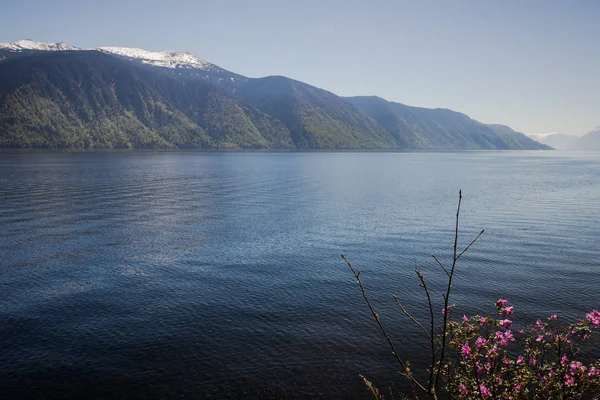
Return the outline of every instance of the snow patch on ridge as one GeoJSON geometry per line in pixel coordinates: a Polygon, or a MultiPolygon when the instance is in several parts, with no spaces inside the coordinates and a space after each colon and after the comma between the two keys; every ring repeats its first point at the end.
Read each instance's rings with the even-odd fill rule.
{"type": "Polygon", "coordinates": [[[114,47],[100,47],[93,49],[106,53],[137,60],[145,64],[149,64],[155,66],[170,68],[188,68],[208,70],[213,70],[218,69],[216,66],[201,59],[187,52],[173,52],[169,51],[159,52],[154,52],[138,48],[114,47]]]}
{"type": "Polygon", "coordinates": [[[80,49],[71,45],[60,42],[58,43],[44,43],[27,39],[21,40],[11,43],[0,43],[0,49],[5,50],[16,52],[27,50],[52,51],[67,51],[80,50],[80,49]]]}
{"type": "MultiPolygon", "coordinates": [[[[185,52],[166,51],[160,52],[150,51],[138,48],[116,47],[100,47],[87,50],[95,50],[137,61],[146,64],[160,67],[173,68],[199,69],[204,70],[220,70],[220,68],[192,54],[185,52]]],[[[27,39],[18,41],[11,43],[0,43],[0,50],[12,52],[20,52],[28,50],[43,51],[66,51],[83,50],[74,46],[63,43],[44,43],[27,39]]]]}

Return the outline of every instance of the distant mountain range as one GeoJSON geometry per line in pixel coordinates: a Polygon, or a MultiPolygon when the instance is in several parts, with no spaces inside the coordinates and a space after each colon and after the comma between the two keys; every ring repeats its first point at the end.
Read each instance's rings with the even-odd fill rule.
{"type": "Polygon", "coordinates": [[[541,134],[530,133],[526,135],[536,141],[547,145],[559,150],[569,150],[592,151],[600,151],[600,125],[592,130],[581,136],[568,135],[555,133],[541,134]]]}
{"type": "Polygon", "coordinates": [[[102,47],[86,50],[62,43],[47,44],[28,40],[0,44],[0,147],[63,148],[189,148],[212,149],[385,149],[394,150],[417,149],[551,149],[503,125],[487,125],[450,110],[412,107],[375,97],[342,97],[299,81],[280,76],[249,78],[226,70],[186,52],[159,52],[119,47],[102,47]]]}

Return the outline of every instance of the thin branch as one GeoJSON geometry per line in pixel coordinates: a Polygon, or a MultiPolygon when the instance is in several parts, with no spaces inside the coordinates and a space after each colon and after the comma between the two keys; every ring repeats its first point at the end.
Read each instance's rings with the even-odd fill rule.
{"type": "Polygon", "coordinates": [[[430,332],[429,337],[430,341],[431,353],[430,370],[428,386],[429,393],[431,394],[434,388],[433,376],[435,367],[436,353],[434,337],[434,313],[433,309],[430,295],[424,277],[420,272],[420,271],[416,266],[415,271],[421,282],[421,284],[425,291],[427,297],[430,317],[430,332]]]}
{"type": "Polygon", "coordinates": [[[461,253],[457,256],[456,261],[458,261],[463,254],[475,243],[484,232],[484,230],[482,230],[461,253]]]}
{"type": "Polygon", "coordinates": [[[459,189],[459,200],[456,214],[455,235],[453,249],[454,253],[452,266],[448,278],[448,283],[446,293],[444,296],[444,307],[442,341],[440,357],[436,375],[434,388],[435,387],[436,389],[439,383],[441,371],[445,355],[447,338],[448,314],[448,301],[452,286],[452,280],[457,258],[457,248],[459,224],[460,209],[462,198],[462,191],[459,189]]]}
{"type": "Polygon", "coordinates": [[[430,341],[434,340],[433,339],[432,337],[422,324],[411,315],[399,301],[399,299],[394,295],[393,297],[401,310],[408,318],[424,331],[430,341]]]}
{"type": "Polygon", "coordinates": [[[436,254],[432,254],[432,256],[437,263],[444,271],[447,275],[449,278],[450,274],[448,271],[438,259],[435,255],[436,254]]]}
{"type": "Polygon", "coordinates": [[[400,357],[398,352],[397,352],[393,343],[387,332],[383,326],[378,315],[373,308],[369,299],[360,280],[359,275],[346,258],[342,253],[341,257],[347,264],[356,278],[357,283],[360,288],[362,295],[366,302],[381,331],[385,337],[392,351],[392,353],[400,365],[403,372],[411,382],[422,390],[426,392],[427,390],[412,374],[409,368],[400,357]]]}

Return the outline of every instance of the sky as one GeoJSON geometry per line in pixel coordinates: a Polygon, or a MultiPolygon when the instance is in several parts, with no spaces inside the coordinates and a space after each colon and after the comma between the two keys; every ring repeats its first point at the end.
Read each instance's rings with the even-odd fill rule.
{"type": "Polygon", "coordinates": [[[377,95],[388,100],[416,106],[454,109],[484,123],[502,123],[524,133],[544,133],[555,132],[580,135],[600,125],[600,0],[502,0],[411,1],[395,0],[305,0],[299,1],[277,0],[118,0],[0,0],[0,42],[11,42],[26,38],[46,42],[65,42],[79,47],[116,46],[138,47],[150,50],[174,50],[187,51],[228,70],[251,77],[284,75],[330,91],[342,96],[377,95]]]}

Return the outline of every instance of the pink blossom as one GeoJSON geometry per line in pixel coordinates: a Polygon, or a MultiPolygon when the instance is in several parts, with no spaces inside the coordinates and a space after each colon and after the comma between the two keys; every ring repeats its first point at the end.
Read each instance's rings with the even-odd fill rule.
{"type": "Polygon", "coordinates": [[[572,362],[570,365],[571,374],[574,375],[578,372],[584,372],[586,368],[586,367],[583,366],[581,362],[572,362]]]}
{"type": "Polygon", "coordinates": [[[541,342],[543,339],[543,335],[539,335],[536,339],[536,342],[541,342]]]}
{"type": "Polygon", "coordinates": [[[534,358],[530,358],[529,361],[529,365],[535,365],[537,364],[537,360],[534,358]]]}
{"type": "Polygon", "coordinates": [[[486,317],[481,317],[481,324],[484,325],[488,322],[487,321],[486,317]]]}
{"type": "Polygon", "coordinates": [[[600,311],[596,310],[593,310],[593,311],[587,314],[586,313],[586,318],[596,327],[600,326],[600,311]]]}
{"type": "Polygon", "coordinates": [[[500,342],[500,344],[506,347],[507,346],[509,341],[515,341],[514,336],[510,330],[506,330],[508,331],[502,332],[497,331],[495,334],[495,338],[500,342]]]}
{"type": "Polygon", "coordinates": [[[516,383],[515,383],[513,387],[516,392],[520,392],[522,388],[520,383],[518,382],[516,383]]]}
{"type": "Polygon", "coordinates": [[[591,367],[588,372],[588,376],[592,377],[592,376],[596,375],[600,375],[600,371],[595,367],[591,367]]]}
{"type": "Polygon", "coordinates": [[[566,374],[564,376],[566,384],[571,386],[574,385],[574,377],[570,375],[566,374]]]}
{"type": "Polygon", "coordinates": [[[517,359],[516,363],[519,364],[523,363],[524,359],[525,358],[521,355],[519,355],[517,359]]]}
{"type": "MultiPolygon", "coordinates": [[[[452,310],[455,306],[455,304],[452,304],[447,306],[448,311],[452,311],[452,310]]],[[[441,311],[443,316],[444,314],[445,316],[446,309],[444,306],[441,311]]]]}
{"type": "Polygon", "coordinates": [[[563,355],[560,362],[562,366],[563,365],[567,362],[568,359],[566,355],[563,355]]]}
{"type": "Polygon", "coordinates": [[[543,331],[545,329],[543,324],[541,320],[539,318],[536,322],[536,326],[539,327],[537,328],[543,331]]]}
{"type": "Polygon", "coordinates": [[[469,322],[469,318],[465,315],[463,315],[463,322],[469,322]]]}
{"type": "Polygon", "coordinates": [[[484,397],[491,397],[491,393],[487,387],[483,385],[480,385],[480,389],[481,393],[484,397]]]}
{"type": "Polygon", "coordinates": [[[461,384],[459,388],[460,393],[464,395],[466,395],[468,392],[466,386],[463,384],[461,384]]]}
{"type": "Polygon", "coordinates": [[[515,306],[511,306],[504,308],[502,311],[503,315],[508,316],[512,314],[514,307],[515,306]]]}
{"type": "Polygon", "coordinates": [[[475,345],[478,347],[480,347],[486,344],[487,340],[481,337],[478,337],[475,342],[475,345]]]}
{"type": "Polygon", "coordinates": [[[498,308],[505,306],[508,302],[508,300],[502,299],[498,299],[495,303],[498,308]]]}
{"type": "Polygon", "coordinates": [[[557,314],[552,314],[550,318],[553,320],[557,320],[557,316],[558,318],[557,314]]]}
{"type": "Polygon", "coordinates": [[[471,357],[471,349],[467,342],[462,347],[463,356],[467,359],[470,359],[471,357]]]}
{"type": "Polygon", "coordinates": [[[501,327],[505,328],[509,328],[512,322],[511,320],[505,319],[503,320],[499,320],[498,322],[501,327]]]}

